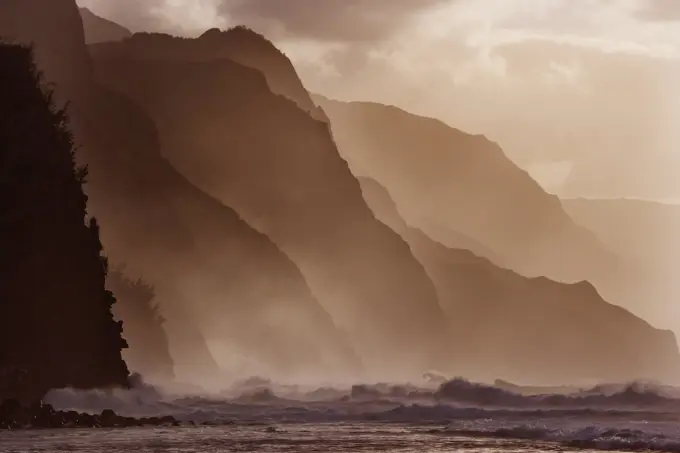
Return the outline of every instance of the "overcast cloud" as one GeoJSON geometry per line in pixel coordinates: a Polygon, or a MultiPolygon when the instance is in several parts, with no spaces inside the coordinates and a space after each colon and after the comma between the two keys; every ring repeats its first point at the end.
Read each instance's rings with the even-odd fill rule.
{"type": "Polygon", "coordinates": [[[439,4],[446,3],[448,0],[287,0],[225,0],[218,9],[225,17],[230,17],[233,22],[245,23],[281,37],[291,37],[317,40],[355,42],[378,41],[387,39],[411,23],[420,12],[439,4]]]}
{"type": "Polygon", "coordinates": [[[638,13],[638,17],[644,20],[661,21],[673,21],[680,20],[680,3],[676,0],[646,0],[645,4],[640,9],[638,13]]]}

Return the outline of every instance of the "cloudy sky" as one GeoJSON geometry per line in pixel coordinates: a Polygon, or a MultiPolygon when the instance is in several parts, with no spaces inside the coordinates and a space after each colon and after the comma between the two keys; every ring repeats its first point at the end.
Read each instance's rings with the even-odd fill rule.
{"type": "Polygon", "coordinates": [[[397,105],[417,113],[435,117],[469,132],[483,133],[500,142],[511,158],[530,170],[552,190],[572,194],[680,198],[680,184],[676,184],[673,165],[680,165],[680,54],[680,0],[79,0],[79,4],[133,29],[196,35],[208,28],[246,24],[272,39],[294,62],[308,89],[331,97],[349,100],[373,100],[397,105]],[[571,184],[565,187],[563,179],[571,173],[571,184]]]}

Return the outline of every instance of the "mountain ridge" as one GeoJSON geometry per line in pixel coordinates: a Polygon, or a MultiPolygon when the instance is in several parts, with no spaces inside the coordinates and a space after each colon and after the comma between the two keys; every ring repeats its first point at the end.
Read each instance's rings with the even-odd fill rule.
{"type": "Polygon", "coordinates": [[[361,177],[360,181],[367,201],[380,220],[404,237],[435,283],[446,311],[452,312],[456,337],[452,346],[459,373],[474,379],[489,380],[504,376],[527,382],[551,384],[562,382],[623,381],[639,379],[660,379],[669,383],[680,375],[680,358],[675,336],[672,332],[654,328],[646,321],[615,305],[605,302],[592,284],[585,282],[567,284],[552,281],[544,277],[528,278],[497,266],[489,260],[476,256],[471,251],[448,248],[436,242],[416,228],[410,227],[404,222],[386,189],[370,178],[361,177]],[[551,332],[541,335],[544,328],[551,332]]]}
{"type": "MultiPolygon", "coordinates": [[[[447,330],[441,318],[434,288],[402,239],[375,220],[362,197],[359,185],[332,142],[327,124],[314,118],[292,101],[261,86],[239,64],[222,59],[210,61],[183,61],[169,47],[164,53],[168,58],[161,62],[156,53],[143,60],[143,51],[132,51],[126,58],[124,49],[105,53],[94,51],[98,74],[114,89],[127,93],[147,108],[159,125],[169,159],[195,183],[237,209],[257,230],[266,232],[301,268],[312,289],[345,330],[350,330],[367,355],[366,363],[394,361],[390,366],[397,366],[396,357],[388,358],[388,350],[400,335],[401,352],[416,360],[417,355],[432,355],[433,344],[426,345],[431,339],[447,330]],[[393,268],[410,287],[394,279],[383,267],[393,268]],[[362,319],[370,313],[376,323],[369,329],[362,319]],[[388,309],[389,304],[399,300],[399,310],[388,309]],[[221,138],[217,130],[232,130],[221,138]],[[381,328],[386,336],[380,337],[381,328]]],[[[442,339],[436,347],[443,349],[446,342],[442,339]]],[[[201,45],[200,38],[193,45],[201,45]]]]}
{"type": "Polygon", "coordinates": [[[95,14],[87,8],[78,8],[82,19],[87,44],[90,44],[99,42],[118,41],[132,36],[132,32],[128,29],[116,23],[103,18],[95,14]]]}
{"type": "Polygon", "coordinates": [[[347,159],[356,175],[371,177],[387,188],[409,224],[418,227],[435,240],[450,247],[465,247],[447,232],[456,232],[471,237],[495,253],[496,258],[478,247],[472,251],[525,276],[545,276],[561,282],[590,281],[610,295],[614,294],[612,283],[626,265],[591,232],[574,222],[564,210],[558,197],[546,193],[531,176],[508,159],[499,145],[482,136],[469,134],[449,126],[441,121],[412,114],[396,107],[369,102],[339,102],[315,94],[314,99],[330,118],[333,135],[343,156],[347,159]]]}
{"type": "Polygon", "coordinates": [[[146,58],[153,54],[154,58],[196,62],[220,59],[227,59],[258,71],[266,80],[271,91],[284,96],[293,101],[315,119],[326,122],[327,119],[314,103],[299,78],[292,63],[274,44],[262,35],[242,26],[238,26],[225,30],[214,28],[206,31],[197,38],[183,38],[161,33],[137,33],[119,43],[95,43],[89,47],[95,58],[113,58],[122,52],[133,58],[137,55],[146,58]],[[164,49],[173,49],[169,54],[164,49]]]}

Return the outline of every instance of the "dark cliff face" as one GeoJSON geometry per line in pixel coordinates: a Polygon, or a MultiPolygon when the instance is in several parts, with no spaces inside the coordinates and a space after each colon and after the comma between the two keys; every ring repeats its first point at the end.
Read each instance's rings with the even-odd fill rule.
{"type": "Polygon", "coordinates": [[[291,101],[270,91],[263,75],[232,61],[178,62],[179,56],[162,61],[157,55],[172,55],[173,40],[167,40],[168,50],[155,52],[135,50],[133,41],[116,45],[108,45],[108,52],[94,51],[98,75],[111,87],[127,94],[147,110],[158,124],[164,153],[190,180],[233,207],[252,225],[272,238],[300,267],[312,290],[341,326],[351,334],[357,348],[373,371],[380,372],[409,370],[418,374],[424,367],[447,366],[448,328],[431,281],[400,238],[375,219],[362,198],[359,185],[335,147],[326,124],[315,120],[291,101]]]}
{"type": "Polygon", "coordinates": [[[178,376],[183,378],[215,376],[219,371],[204,338],[211,342],[214,352],[225,354],[217,360],[228,359],[225,345],[229,345],[231,354],[250,356],[261,369],[290,374],[352,367],[356,360],[327,314],[317,303],[296,266],[265,236],[253,230],[233,211],[191,184],[162,157],[154,122],[124,95],[99,87],[87,68],[91,65],[82,36],[82,26],[74,0],[57,0],[49,2],[55,15],[34,17],[25,12],[45,2],[21,0],[23,8],[2,11],[7,24],[21,23],[20,36],[23,41],[34,41],[47,60],[38,60],[49,69],[53,63],[60,71],[46,71],[64,97],[73,101],[70,107],[77,141],[81,145],[77,158],[89,165],[91,183],[88,187],[92,211],[101,219],[103,241],[115,262],[125,262],[130,272],[142,276],[153,285],[166,317],[171,349],[178,376]],[[42,33],[43,29],[58,30],[58,34],[81,36],[81,40],[53,48],[53,42],[61,42],[60,37],[42,33]],[[276,319],[276,312],[287,309],[300,315],[291,319],[276,319]],[[74,15],[77,20],[52,23],[62,17],[74,15]],[[78,78],[83,84],[68,83],[78,78]],[[77,65],[67,65],[74,61],[82,61],[77,65]]]}
{"type": "Polygon", "coordinates": [[[137,33],[130,39],[120,44],[112,45],[96,45],[91,47],[93,54],[99,58],[110,58],[116,55],[137,58],[192,62],[210,61],[220,59],[228,59],[257,70],[263,74],[271,91],[286,97],[294,102],[301,108],[317,119],[322,120],[326,119],[321,110],[316,107],[297,75],[295,69],[289,59],[264,37],[244,27],[237,27],[224,31],[210,29],[197,39],[187,39],[161,34],[137,33]]]}
{"type": "MultiPolygon", "coordinates": [[[[606,273],[617,265],[616,257],[609,251],[588,231],[576,225],[562,209],[559,199],[544,192],[530,176],[511,162],[497,145],[480,136],[469,135],[433,119],[416,116],[396,108],[372,103],[342,103],[318,97],[318,101],[330,118],[334,137],[342,154],[348,161],[355,174],[373,178],[388,189],[406,219],[440,242],[456,247],[463,246],[440,229],[445,227],[476,239],[501,257],[503,264],[527,276],[545,275],[563,281],[577,281],[606,273]]],[[[472,250],[483,255],[484,250],[472,250]]]]}
{"type": "Polygon", "coordinates": [[[119,41],[132,36],[131,31],[113,22],[100,17],[96,15],[86,8],[80,8],[79,11],[82,19],[85,36],[85,40],[87,44],[115,41],[119,41]]]}
{"type": "Polygon", "coordinates": [[[481,379],[493,379],[500,377],[538,383],[586,382],[593,380],[607,382],[641,379],[657,379],[670,382],[680,374],[680,360],[674,335],[668,331],[657,330],[625,310],[605,302],[589,283],[563,284],[544,278],[527,278],[496,266],[489,261],[466,250],[449,248],[432,240],[419,230],[406,225],[387,191],[375,181],[367,178],[360,178],[364,196],[378,218],[404,237],[435,283],[443,307],[452,314],[456,338],[452,345],[453,358],[460,374],[481,379]]]}
{"type": "MultiPolygon", "coordinates": [[[[107,245],[107,253],[115,255],[121,247],[113,246],[112,236],[124,236],[120,243],[125,244],[129,230],[141,230],[160,214],[161,208],[155,210],[149,207],[154,193],[143,192],[144,179],[135,176],[133,163],[142,167],[146,162],[137,162],[134,156],[145,155],[147,145],[152,144],[153,129],[147,134],[149,121],[130,128],[130,116],[125,113],[131,104],[99,89],[93,78],[92,65],[84,39],[83,27],[75,0],[11,0],[0,5],[0,35],[10,37],[18,42],[33,43],[38,67],[44,74],[46,80],[56,86],[56,95],[60,103],[69,102],[70,123],[78,146],[77,161],[89,165],[90,183],[86,188],[89,197],[89,210],[102,218],[105,227],[102,233],[103,242],[107,245]],[[115,108],[115,101],[123,104],[123,108],[115,108]],[[126,229],[121,228],[121,223],[131,225],[126,229]],[[127,166],[133,168],[133,172],[126,171],[127,166]]],[[[191,357],[203,357],[202,369],[212,368],[214,373],[217,368],[204,343],[193,343],[191,357]]],[[[174,244],[179,247],[188,240],[181,241],[182,233],[177,233],[174,244]]],[[[191,318],[184,316],[184,325],[191,330],[191,318]]],[[[173,229],[174,224],[169,221],[163,233],[173,229]]],[[[155,238],[162,237],[162,233],[152,234],[148,231],[147,236],[155,238]]],[[[189,335],[194,339],[201,335],[189,335]]],[[[173,214],[166,214],[167,219],[173,214]]]]}
{"type": "Polygon", "coordinates": [[[82,188],[85,171],[75,166],[72,139],[65,112],[53,106],[50,95],[43,93],[30,48],[13,45],[0,44],[0,145],[0,255],[0,399],[13,398],[29,401],[39,400],[49,389],[69,386],[79,388],[127,386],[128,371],[120,353],[125,346],[119,323],[114,321],[111,309],[116,300],[105,288],[106,260],[102,255],[97,220],[87,217],[87,199],[82,188]]]}

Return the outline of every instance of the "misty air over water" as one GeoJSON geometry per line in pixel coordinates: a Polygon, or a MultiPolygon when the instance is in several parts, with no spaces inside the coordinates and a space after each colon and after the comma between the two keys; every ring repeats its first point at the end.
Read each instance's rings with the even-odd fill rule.
{"type": "Polygon", "coordinates": [[[379,452],[680,451],[680,285],[676,276],[680,263],[680,128],[680,1],[639,0],[0,0],[0,452],[379,452]]]}

